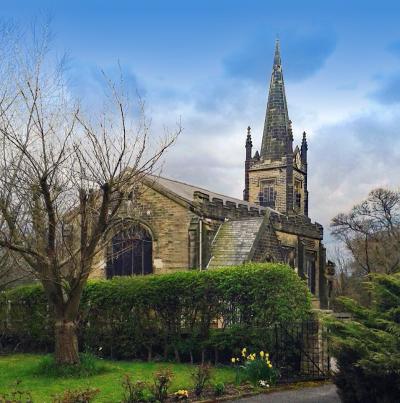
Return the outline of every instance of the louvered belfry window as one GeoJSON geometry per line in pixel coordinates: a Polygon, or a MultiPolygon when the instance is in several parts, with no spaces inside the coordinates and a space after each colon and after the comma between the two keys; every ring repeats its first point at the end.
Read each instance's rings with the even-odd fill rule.
{"type": "Polygon", "coordinates": [[[261,181],[260,186],[261,190],[259,194],[259,204],[264,207],[266,207],[275,208],[276,198],[275,182],[273,181],[261,181]]]}

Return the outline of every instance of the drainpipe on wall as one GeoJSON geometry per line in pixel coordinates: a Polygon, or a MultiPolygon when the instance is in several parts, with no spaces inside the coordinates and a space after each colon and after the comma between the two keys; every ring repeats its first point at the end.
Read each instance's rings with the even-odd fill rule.
{"type": "Polygon", "coordinates": [[[199,264],[200,272],[202,269],[202,225],[203,221],[201,217],[199,220],[199,264]]]}

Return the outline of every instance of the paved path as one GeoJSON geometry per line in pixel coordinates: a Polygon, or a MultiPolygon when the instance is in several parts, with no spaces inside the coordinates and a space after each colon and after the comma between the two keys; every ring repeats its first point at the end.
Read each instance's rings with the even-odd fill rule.
{"type": "Polygon", "coordinates": [[[319,387],[311,387],[295,390],[286,391],[267,394],[263,394],[251,397],[235,400],[235,402],[242,403],[262,403],[266,402],[273,403],[340,403],[339,395],[338,397],[335,385],[331,384],[327,384],[319,387]]]}

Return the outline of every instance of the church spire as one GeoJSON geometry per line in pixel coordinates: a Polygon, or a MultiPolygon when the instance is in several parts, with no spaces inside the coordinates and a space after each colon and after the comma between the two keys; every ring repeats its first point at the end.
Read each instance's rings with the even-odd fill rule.
{"type": "Polygon", "coordinates": [[[265,119],[261,151],[261,159],[279,160],[290,152],[291,133],[285,90],[281,63],[280,46],[278,38],[276,41],[274,59],[269,91],[268,101],[265,119]]]}

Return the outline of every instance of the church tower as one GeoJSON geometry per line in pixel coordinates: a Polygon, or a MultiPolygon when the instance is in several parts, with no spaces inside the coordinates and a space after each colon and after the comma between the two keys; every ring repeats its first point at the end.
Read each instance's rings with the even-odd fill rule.
{"type": "Polygon", "coordinates": [[[260,153],[256,152],[253,158],[250,153],[252,143],[249,128],[247,134],[246,147],[244,199],[250,202],[269,207],[288,215],[297,214],[308,216],[307,165],[307,155],[308,145],[304,131],[301,148],[297,147],[293,151],[293,138],[291,122],[289,118],[282,68],[279,39],[276,44],[264,126],[261,149],[260,153]]]}

